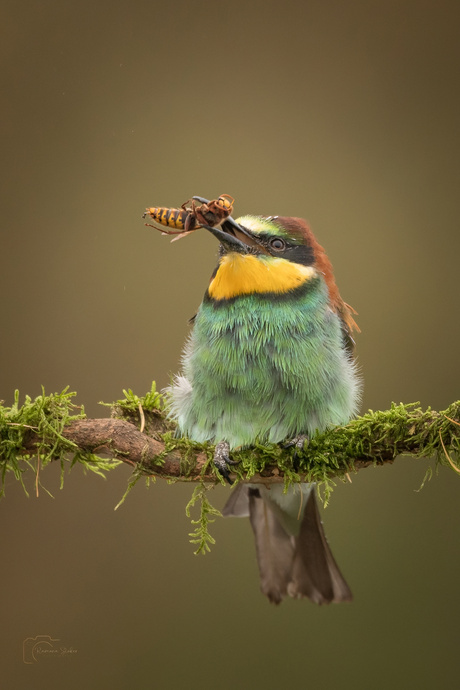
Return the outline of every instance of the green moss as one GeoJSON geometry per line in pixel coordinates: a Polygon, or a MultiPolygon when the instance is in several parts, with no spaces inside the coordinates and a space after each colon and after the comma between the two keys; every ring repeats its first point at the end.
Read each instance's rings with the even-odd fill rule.
{"type": "Polygon", "coordinates": [[[163,396],[156,389],[156,382],[153,381],[149,392],[143,396],[138,396],[130,389],[123,391],[125,397],[112,403],[99,403],[102,405],[108,406],[120,413],[120,416],[128,416],[139,411],[140,407],[145,412],[161,412],[164,408],[163,396]]]}
{"type": "Polygon", "coordinates": [[[222,517],[221,513],[211,505],[206,495],[207,491],[214,487],[207,485],[200,481],[200,485],[196,486],[194,490],[191,498],[186,507],[186,513],[187,517],[191,518],[191,510],[199,500],[200,504],[200,515],[198,519],[191,519],[192,524],[196,526],[195,530],[189,534],[191,543],[199,545],[195,551],[196,555],[200,553],[204,555],[210,551],[210,545],[215,544],[215,540],[209,532],[209,524],[215,521],[215,517],[222,517]]]}
{"type": "Polygon", "coordinates": [[[28,494],[23,478],[24,471],[31,470],[35,473],[35,488],[37,495],[40,488],[44,488],[41,482],[41,472],[51,461],[59,461],[61,465],[61,489],[64,482],[65,463],[71,469],[76,463],[101,476],[121,463],[99,458],[91,453],[80,450],[77,445],[65,438],[62,434],[64,426],[72,421],[85,418],[84,407],[75,405],[72,401],[76,394],[68,391],[68,387],[60,393],[46,395],[43,388],[41,395],[32,400],[27,394],[23,404],[19,403],[19,391],[15,391],[14,402],[11,407],[0,405],[0,473],[1,481],[0,496],[4,496],[6,475],[11,472],[21,484],[27,496],[28,494]]]}
{"type": "Polygon", "coordinates": [[[173,426],[165,420],[164,407],[164,401],[163,397],[156,389],[156,384],[153,380],[150,390],[143,396],[137,396],[131,389],[123,390],[125,397],[112,403],[101,402],[100,404],[111,408],[111,417],[128,421],[136,426],[142,431],[153,437],[158,438],[160,433],[164,431],[165,426],[173,426]]]}
{"type": "MultiPolygon", "coordinates": [[[[343,479],[357,468],[356,461],[377,464],[394,459],[401,454],[433,458],[436,467],[442,465],[460,476],[460,401],[456,401],[442,412],[421,409],[419,404],[394,404],[386,411],[370,411],[346,425],[315,434],[301,450],[280,445],[254,443],[253,447],[232,452],[232,459],[238,463],[232,467],[239,481],[248,480],[260,473],[280,473],[286,486],[301,481],[316,482],[323,501],[327,504],[336,478],[343,479]]],[[[34,475],[36,494],[42,487],[42,472],[51,461],[59,461],[61,468],[61,489],[66,466],[70,469],[77,465],[103,477],[121,461],[100,458],[91,452],[82,450],[62,434],[67,423],[85,418],[84,409],[73,402],[75,394],[66,390],[49,395],[44,392],[33,400],[27,395],[21,405],[17,390],[12,407],[0,406],[0,496],[4,494],[6,474],[11,472],[27,492],[23,477],[26,472],[34,475]]],[[[162,398],[154,384],[145,396],[138,396],[130,390],[124,391],[125,397],[112,405],[112,416],[129,420],[150,435],[164,442],[164,450],[152,460],[145,459],[136,467],[118,507],[142,477],[149,484],[155,473],[172,451],[178,451],[181,458],[181,479],[196,480],[197,457],[204,454],[208,460],[202,465],[200,486],[196,486],[187,508],[187,515],[196,503],[200,502],[200,517],[192,522],[197,526],[191,535],[193,543],[198,544],[197,553],[205,553],[213,542],[207,526],[219,513],[209,504],[203,479],[213,474],[216,480],[225,483],[213,465],[214,446],[209,443],[197,443],[185,438],[176,438],[174,425],[165,418],[162,398]]],[[[422,485],[432,476],[433,468],[429,467],[422,485]]]]}
{"type": "Polygon", "coordinates": [[[120,500],[113,510],[117,510],[125,501],[128,495],[140,479],[145,479],[145,483],[147,488],[149,488],[151,482],[155,483],[157,479],[153,476],[146,477],[140,466],[134,470],[129,481],[125,492],[120,500]]]}

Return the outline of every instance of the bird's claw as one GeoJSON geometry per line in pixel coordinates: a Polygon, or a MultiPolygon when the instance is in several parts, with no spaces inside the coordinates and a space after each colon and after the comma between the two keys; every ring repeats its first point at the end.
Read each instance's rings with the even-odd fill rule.
{"type": "Polygon", "coordinates": [[[289,440],[283,443],[283,448],[287,448],[295,446],[296,448],[297,449],[302,450],[304,446],[304,444],[308,439],[308,435],[304,434],[300,434],[289,440]]]}
{"type": "Polygon", "coordinates": [[[296,470],[298,469],[299,459],[299,452],[303,450],[305,442],[309,441],[308,440],[308,435],[304,434],[300,434],[282,444],[285,449],[292,447],[296,448],[294,451],[293,460],[294,466],[296,470]]]}
{"type": "Polygon", "coordinates": [[[230,451],[230,447],[228,442],[224,441],[218,443],[215,448],[214,457],[213,461],[215,466],[219,472],[231,486],[234,482],[230,477],[229,470],[229,465],[234,465],[238,464],[238,461],[234,461],[230,459],[229,455],[230,451]]]}

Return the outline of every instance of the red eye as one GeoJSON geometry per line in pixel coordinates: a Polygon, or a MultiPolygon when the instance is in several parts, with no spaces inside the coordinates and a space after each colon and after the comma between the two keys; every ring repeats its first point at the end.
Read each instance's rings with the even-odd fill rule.
{"type": "Polygon", "coordinates": [[[285,241],[280,238],[275,238],[270,241],[270,244],[271,248],[277,251],[282,251],[285,247],[285,241]]]}

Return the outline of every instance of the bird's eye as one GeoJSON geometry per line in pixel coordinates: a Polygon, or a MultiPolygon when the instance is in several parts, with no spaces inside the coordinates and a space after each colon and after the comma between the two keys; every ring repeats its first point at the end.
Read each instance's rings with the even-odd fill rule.
{"type": "Polygon", "coordinates": [[[275,238],[270,241],[270,244],[271,248],[277,251],[282,251],[285,247],[285,241],[280,238],[275,238]]]}

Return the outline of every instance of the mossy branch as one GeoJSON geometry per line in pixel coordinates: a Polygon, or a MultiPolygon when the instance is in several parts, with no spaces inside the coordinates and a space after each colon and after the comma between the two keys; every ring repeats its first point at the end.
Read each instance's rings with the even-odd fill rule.
{"type": "MultiPolygon", "coordinates": [[[[111,418],[86,419],[83,408],[76,407],[72,401],[75,394],[67,391],[46,396],[44,392],[33,401],[28,395],[21,406],[18,392],[12,407],[0,406],[0,469],[3,489],[6,472],[12,472],[21,483],[24,471],[31,470],[35,473],[36,493],[39,488],[42,469],[51,462],[60,461],[63,478],[66,465],[82,464],[85,468],[102,475],[123,462],[133,467],[136,477],[152,476],[184,481],[217,482],[222,481],[212,465],[213,444],[198,444],[183,438],[174,438],[174,426],[165,416],[162,399],[153,385],[147,396],[139,397],[129,390],[123,399],[112,404],[111,418]]],[[[295,458],[293,449],[277,445],[256,443],[253,447],[235,452],[231,456],[240,463],[235,466],[235,478],[260,482],[316,481],[324,484],[327,492],[331,480],[370,465],[392,463],[397,456],[430,457],[460,474],[460,400],[451,404],[445,411],[423,410],[416,404],[394,404],[386,411],[370,411],[343,427],[337,427],[312,437],[295,458]]]]}
{"type": "MultiPolygon", "coordinates": [[[[123,462],[133,467],[133,473],[120,505],[134,485],[144,476],[147,482],[158,477],[176,480],[199,482],[186,509],[188,515],[198,501],[201,507],[199,517],[193,520],[194,531],[190,535],[198,553],[206,553],[215,540],[209,533],[209,525],[220,512],[211,506],[206,494],[211,484],[224,481],[216,472],[212,462],[214,447],[210,444],[198,444],[183,438],[175,438],[175,428],[165,415],[162,398],[153,383],[150,391],[140,398],[130,390],[124,391],[125,397],[111,405],[111,418],[87,420],[83,408],[73,404],[74,393],[43,394],[32,400],[28,395],[20,406],[18,391],[11,407],[0,406],[0,456],[1,496],[4,492],[6,474],[12,472],[27,493],[23,478],[24,471],[34,472],[35,493],[39,495],[42,471],[49,463],[59,461],[61,468],[61,489],[64,481],[65,468],[80,464],[86,469],[103,476],[123,462]]],[[[313,437],[296,456],[292,448],[256,443],[253,447],[233,453],[233,459],[239,462],[235,467],[237,478],[255,483],[315,481],[322,487],[325,503],[329,498],[335,477],[350,479],[350,473],[372,464],[385,464],[403,454],[418,457],[435,457],[436,461],[460,474],[458,461],[460,448],[460,400],[450,405],[445,411],[421,410],[418,404],[392,405],[388,411],[369,412],[343,427],[336,427],[313,437]]],[[[433,472],[429,467],[426,477],[433,472]]]]}
{"type": "MultiPolygon", "coordinates": [[[[3,490],[5,476],[10,470],[21,483],[23,472],[29,468],[35,472],[37,494],[40,483],[40,472],[50,462],[59,460],[63,474],[66,462],[70,467],[78,463],[99,474],[103,474],[123,462],[131,465],[138,476],[154,476],[178,480],[216,482],[222,481],[212,465],[213,449],[212,444],[199,444],[183,438],[175,438],[173,425],[164,414],[162,398],[153,385],[149,393],[141,398],[131,391],[125,392],[125,398],[113,404],[111,417],[104,419],[86,419],[83,408],[78,408],[71,402],[75,394],[65,391],[46,396],[44,392],[33,401],[28,395],[21,406],[17,392],[13,407],[0,406],[0,464],[3,490]]],[[[232,457],[240,463],[235,466],[235,477],[255,482],[296,481],[315,481],[327,484],[332,479],[374,464],[393,462],[398,455],[410,455],[414,457],[435,457],[438,462],[460,473],[458,461],[460,448],[460,400],[441,412],[423,410],[416,404],[393,404],[389,410],[376,412],[370,411],[346,425],[315,435],[295,457],[293,449],[278,445],[257,443],[251,448],[234,452],[232,457]]]]}

